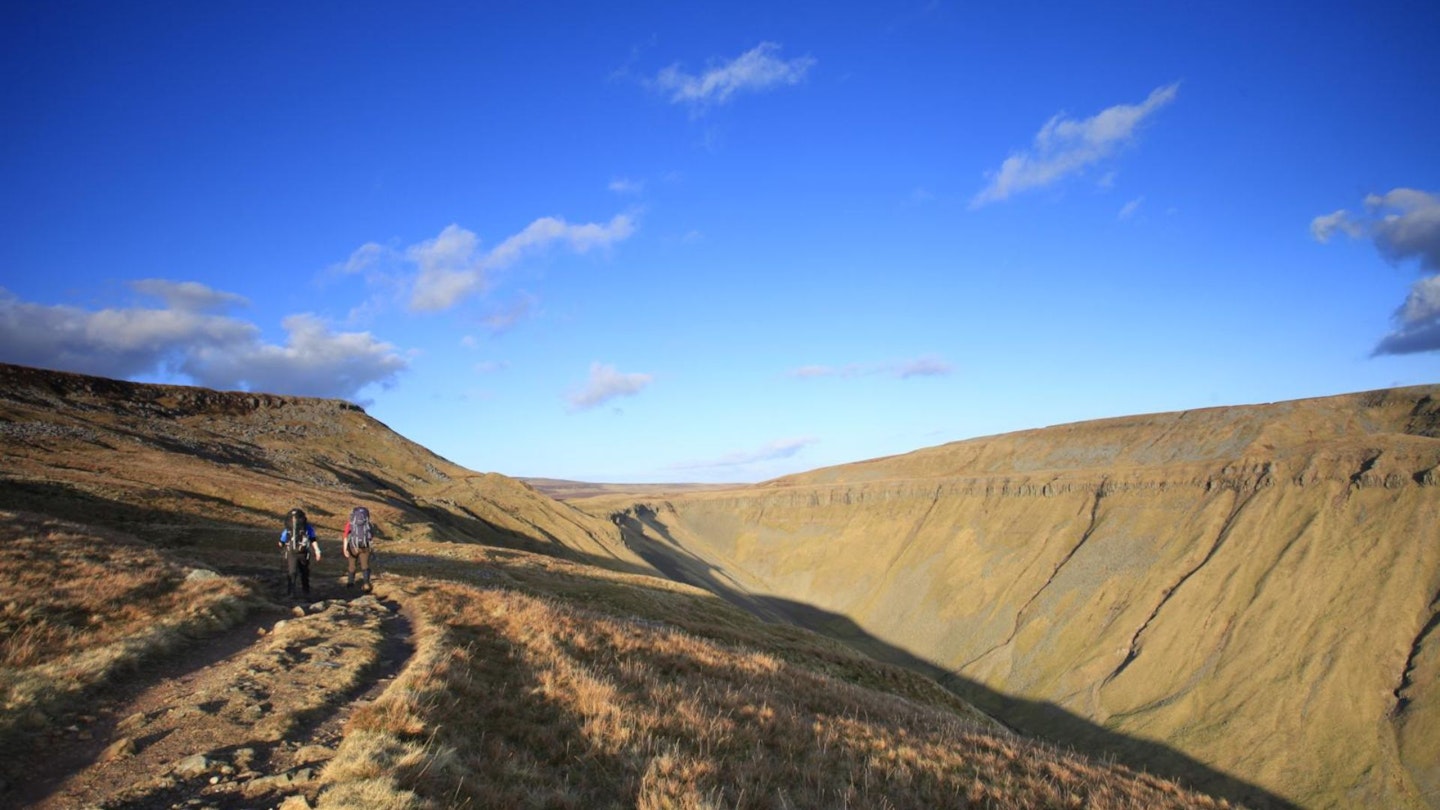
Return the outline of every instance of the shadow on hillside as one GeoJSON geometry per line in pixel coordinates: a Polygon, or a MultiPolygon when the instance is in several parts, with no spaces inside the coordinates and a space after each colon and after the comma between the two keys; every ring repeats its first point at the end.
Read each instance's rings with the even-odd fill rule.
{"type": "Polygon", "coordinates": [[[719,568],[687,550],[648,506],[637,504],[632,511],[612,514],[612,521],[619,527],[624,544],[656,570],[671,580],[709,591],[735,606],[764,620],[798,623],[763,599],[754,597],[719,568]],[[648,532],[658,535],[664,542],[660,543],[652,540],[648,532]]]}
{"type": "Polygon", "coordinates": [[[197,544],[197,533],[233,532],[248,535],[275,526],[278,533],[283,517],[259,510],[242,507],[218,497],[189,492],[174,493],[178,497],[230,511],[238,510],[255,519],[243,523],[206,517],[201,513],[138,505],[96,495],[69,484],[50,482],[0,480],[0,508],[41,514],[69,521],[127,532],[162,546],[192,546],[197,544]]]}
{"type": "Polygon", "coordinates": [[[1115,732],[1051,703],[1010,696],[952,672],[929,661],[872,636],[847,617],[803,603],[772,596],[754,597],[794,624],[834,638],[878,660],[904,667],[930,677],[948,690],[1028,737],[1045,739],[1099,759],[1108,760],[1178,782],[1193,789],[1259,810],[1266,808],[1297,810],[1299,806],[1259,787],[1226,774],[1165,745],[1115,732]]]}
{"type": "Polygon", "coordinates": [[[1049,702],[1016,698],[954,673],[908,651],[872,636],[848,617],[793,600],[747,593],[721,569],[688,551],[648,507],[639,504],[630,511],[612,516],[629,547],[668,578],[710,591],[730,603],[764,620],[785,622],[828,636],[880,661],[901,666],[931,678],[951,692],[1024,735],[1077,750],[1093,758],[1110,761],[1174,781],[1199,791],[1257,809],[1293,810],[1299,806],[1264,789],[1217,770],[1169,746],[1115,732],[1049,702]]]}

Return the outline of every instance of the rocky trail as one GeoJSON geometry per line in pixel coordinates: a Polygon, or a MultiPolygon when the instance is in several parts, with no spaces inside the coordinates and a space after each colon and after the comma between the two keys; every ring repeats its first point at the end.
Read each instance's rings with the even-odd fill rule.
{"type": "Polygon", "coordinates": [[[319,794],[319,772],[333,756],[353,709],[377,699],[413,654],[410,619],[381,589],[369,594],[320,581],[309,599],[286,612],[279,607],[258,613],[223,634],[203,640],[96,694],[75,712],[33,738],[25,780],[12,794],[20,806],[59,810],[73,808],[164,810],[175,808],[311,807],[319,794]]]}

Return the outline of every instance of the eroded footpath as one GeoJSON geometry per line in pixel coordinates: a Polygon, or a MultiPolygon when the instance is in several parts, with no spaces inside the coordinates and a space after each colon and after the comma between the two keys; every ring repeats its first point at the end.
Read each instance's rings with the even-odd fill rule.
{"type": "Polygon", "coordinates": [[[67,808],[240,808],[313,806],[320,789],[319,772],[334,755],[350,712],[378,697],[413,653],[410,620],[381,593],[319,601],[295,607],[290,615],[270,613],[135,676],[144,685],[53,732],[49,740],[36,740],[38,760],[48,747],[65,758],[38,766],[20,792],[21,805],[56,810],[67,808]]]}

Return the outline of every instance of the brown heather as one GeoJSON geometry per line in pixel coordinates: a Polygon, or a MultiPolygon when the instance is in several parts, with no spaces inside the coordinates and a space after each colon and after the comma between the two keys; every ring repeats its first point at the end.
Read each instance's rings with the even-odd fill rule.
{"type": "MultiPolygon", "coordinates": [[[[657,615],[614,615],[567,600],[498,587],[409,581],[400,596],[430,618],[415,664],[381,702],[356,714],[344,745],[324,778],[332,784],[320,806],[349,807],[382,800],[381,806],[736,808],[801,807],[899,807],[1118,808],[1221,807],[1230,805],[1183,791],[1174,784],[1022,739],[988,722],[821,674],[835,667],[820,639],[771,640],[767,649],[738,646],[669,624],[657,615]]],[[[700,595],[676,593],[677,599],[705,601],[700,595]]],[[[897,681],[916,677],[896,669],[897,681]]]]}
{"type": "Polygon", "coordinates": [[[44,727],[51,712],[107,681],[129,675],[143,662],[177,647],[190,638],[210,634],[236,623],[249,609],[250,589],[244,584],[187,568],[167,555],[123,535],[36,516],[0,511],[0,666],[0,752],[13,751],[22,729],[44,727]]]}

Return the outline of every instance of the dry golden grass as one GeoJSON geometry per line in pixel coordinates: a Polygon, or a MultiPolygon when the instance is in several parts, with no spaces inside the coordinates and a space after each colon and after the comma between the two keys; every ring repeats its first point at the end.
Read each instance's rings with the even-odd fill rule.
{"type": "MultiPolygon", "coordinates": [[[[607,520],[552,501],[507,478],[459,469],[344,404],[119,383],[0,367],[0,426],[6,430],[0,505],[125,529],[153,546],[102,530],[0,513],[0,590],[7,647],[0,651],[0,756],[19,730],[45,723],[76,695],[161,654],[187,635],[238,620],[249,594],[234,578],[199,580],[166,547],[230,572],[279,571],[273,544],[282,514],[297,503],[309,511],[329,549],[352,504],[368,503],[381,526],[379,595],[404,605],[413,622],[415,651],[405,669],[377,701],[357,710],[324,774],[324,807],[1083,807],[1106,808],[1224,806],[1165,782],[1016,738],[930,681],[796,629],[757,621],[711,594],[635,573],[653,573],[607,520]]],[[[333,705],[280,698],[273,724],[246,728],[264,742],[287,737],[333,705]]],[[[249,654],[276,659],[320,645],[291,634],[323,624],[314,615],[254,645],[249,654]]],[[[368,630],[344,658],[369,671],[378,635],[368,630]]],[[[215,695],[230,695],[231,680],[207,666],[215,695]]],[[[315,576],[334,576],[332,555],[315,576]]]]}
{"type": "Polygon", "coordinates": [[[210,576],[202,569],[189,569],[151,548],[119,534],[26,514],[0,512],[0,632],[0,750],[12,745],[18,729],[41,727],[49,721],[48,713],[91,688],[192,636],[231,626],[246,614],[252,597],[247,587],[233,580],[210,576]]]}
{"type": "Polygon", "coordinates": [[[416,657],[402,679],[377,703],[356,713],[340,750],[326,773],[322,807],[393,806],[712,808],[717,807],[1047,807],[1130,808],[1227,806],[1154,778],[1051,749],[945,710],[823,674],[828,664],[793,647],[783,653],[724,642],[647,615],[623,616],[564,599],[507,588],[412,580],[402,598],[421,614],[416,657]]]}
{"type": "Polygon", "coordinates": [[[877,661],[840,642],[788,624],[762,622],[711,593],[669,580],[593,567],[541,554],[474,545],[416,542],[403,545],[404,552],[384,552],[382,569],[427,578],[517,589],[532,594],[581,603],[589,609],[695,633],[729,644],[768,650],[782,659],[801,662],[808,668],[857,685],[881,690],[957,714],[980,724],[1001,728],[998,723],[932,680],[906,668],[877,661]]]}

